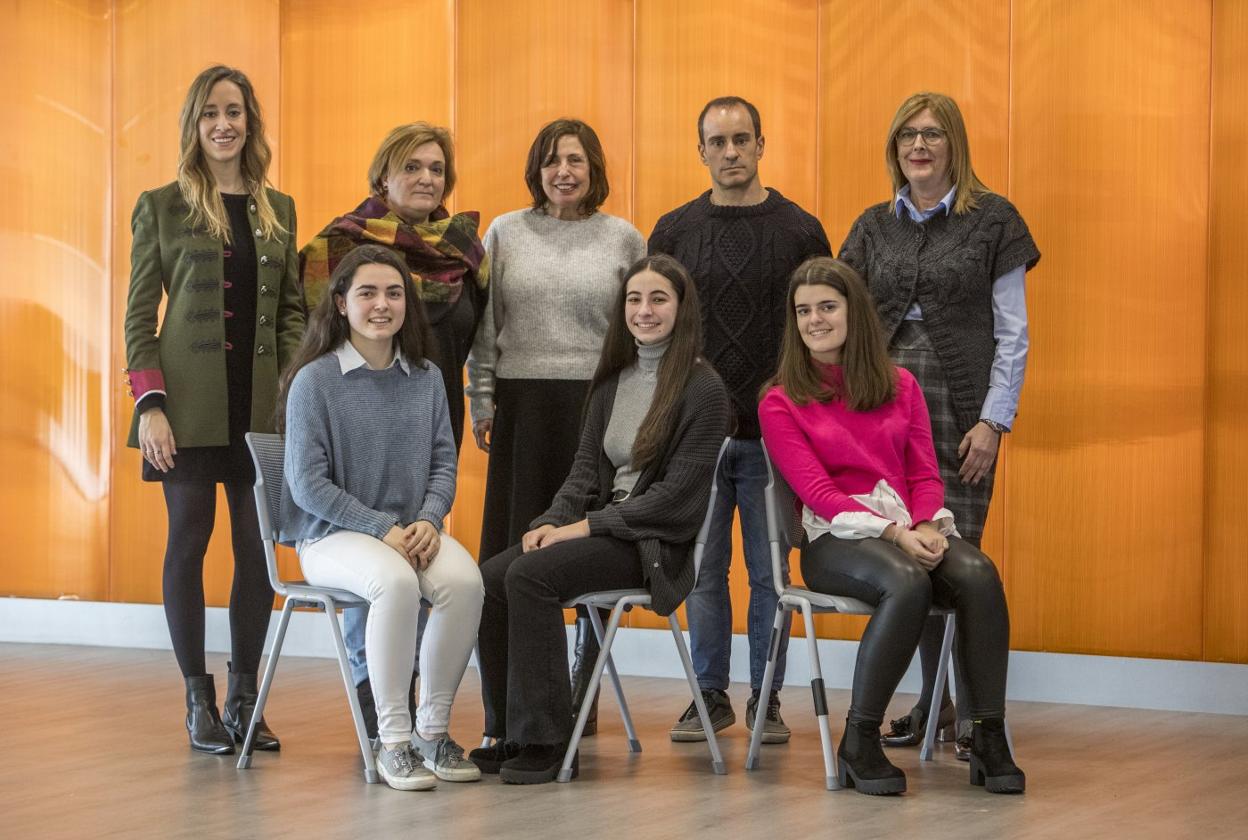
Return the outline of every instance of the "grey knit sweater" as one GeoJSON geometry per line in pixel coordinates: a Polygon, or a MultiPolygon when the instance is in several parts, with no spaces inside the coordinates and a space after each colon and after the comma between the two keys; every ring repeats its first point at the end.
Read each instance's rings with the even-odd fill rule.
{"type": "Polygon", "coordinates": [[[613,302],[626,269],[646,253],[642,235],[625,220],[598,211],[585,220],[565,221],[527,208],[496,217],[483,240],[491,261],[490,303],[480,325],[468,362],[470,407],[473,422],[494,416],[494,379],[538,379],[591,380],[601,351],[613,302]]]}
{"type": "Polygon", "coordinates": [[[672,340],[670,335],[661,342],[650,345],[637,344],[637,358],[634,364],[620,372],[614,404],[603,442],[604,453],[616,468],[612,488],[613,492],[624,491],[632,493],[641,472],[632,464],[632,452],[638,432],[651,406],[656,388],[659,365],[672,340]]]}
{"type": "Polygon", "coordinates": [[[382,539],[392,526],[426,519],[440,530],[455,496],[457,461],[442,377],[436,366],[409,365],[406,371],[398,361],[382,371],[360,366],[343,374],[337,354],[327,353],[300,370],[291,385],[286,410],[285,484],[281,507],[281,542],[292,545],[301,540],[319,538],[345,528],[382,539]]]}

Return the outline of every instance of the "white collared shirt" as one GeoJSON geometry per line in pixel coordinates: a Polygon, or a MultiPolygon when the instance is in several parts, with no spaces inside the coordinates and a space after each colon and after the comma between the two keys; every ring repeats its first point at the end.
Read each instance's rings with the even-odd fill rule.
{"type": "MultiPolygon", "coordinates": [[[[353,370],[363,367],[367,367],[367,362],[348,338],[334,351],[339,363],[341,373],[344,375],[353,370]]],[[[405,374],[410,375],[410,367],[408,362],[400,351],[396,350],[393,359],[386,367],[391,367],[397,363],[405,374]]]]}

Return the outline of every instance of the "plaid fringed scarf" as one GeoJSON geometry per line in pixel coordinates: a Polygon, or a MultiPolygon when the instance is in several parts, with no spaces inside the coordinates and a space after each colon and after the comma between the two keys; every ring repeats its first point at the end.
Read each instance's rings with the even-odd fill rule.
{"type": "Polygon", "coordinates": [[[326,291],[330,275],[341,259],[357,246],[370,243],[380,244],[398,252],[404,257],[431,322],[435,323],[459,301],[466,277],[482,291],[488,284],[488,262],[478,234],[479,213],[465,212],[450,216],[442,206],[436,209],[426,224],[411,225],[404,222],[377,197],[369,197],[351,213],[338,217],[303,247],[299,255],[307,305],[311,310],[319,303],[326,291]]]}

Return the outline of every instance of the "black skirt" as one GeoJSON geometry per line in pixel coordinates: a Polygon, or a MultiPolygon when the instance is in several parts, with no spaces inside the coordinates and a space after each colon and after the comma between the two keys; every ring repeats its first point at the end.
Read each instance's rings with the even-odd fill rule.
{"type": "Polygon", "coordinates": [[[520,541],[532,521],[546,511],[570,471],[579,441],[583,406],[590,383],[586,380],[498,379],[495,384],[495,411],[489,456],[479,559],[484,561],[520,541]]]}

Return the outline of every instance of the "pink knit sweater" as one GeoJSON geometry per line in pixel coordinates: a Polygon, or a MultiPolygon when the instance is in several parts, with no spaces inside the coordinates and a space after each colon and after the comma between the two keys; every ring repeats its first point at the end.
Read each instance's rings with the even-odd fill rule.
{"type": "MultiPolygon", "coordinates": [[[[771,388],[760,402],[759,413],[762,435],[772,461],[801,501],[817,515],[831,520],[843,512],[872,512],[850,496],[869,494],[882,479],[900,496],[915,523],[932,519],[943,506],[943,489],[934,452],[929,414],[921,389],[911,373],[899,367],[895,400],[869,411],[850,411],[840,399],[825,403],[814,401],[802,407],[796,404],[778,387],[771,388]]],[[[844,380],[841,366],[821,366],[828,382],[839,386],[844,380]]]]}

